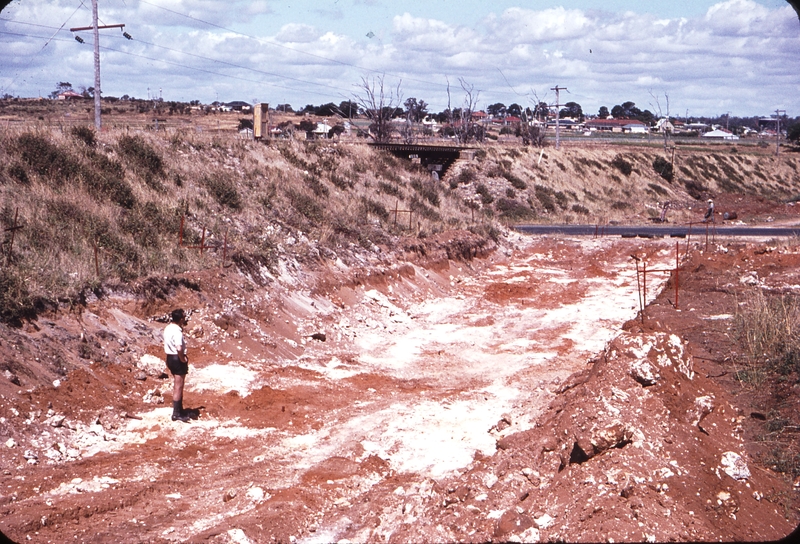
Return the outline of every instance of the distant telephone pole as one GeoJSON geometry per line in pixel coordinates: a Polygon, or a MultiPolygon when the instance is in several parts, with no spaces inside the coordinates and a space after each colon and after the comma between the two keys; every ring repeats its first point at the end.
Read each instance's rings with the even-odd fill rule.
{"type": "MultiPolygon", "coordinates": [[[[94,95],[95,117],[95,127],[99,132],[101,128],[101,98],[100,75],[100,56],[99,33],[99,29],[116,28],[124,29],[125,24],[119,24],[98,26],[98,0],[92,0],[92,27],[78,27],[70,28],[70,32],[89,30],[93,30],[94,44],[94,70],[95,74],[94,95]]],[[[131,39],[127,33],[123,33],[127,39],[131,39]]]]}
{"type": "Polygon", "coordinates": [[[555,87],[550,89],[556,92],[556,105],[555,103],[556,111],[556,135],[555,146],[558,150],[560,146],[560,126],[559,122],[560,114],[560,108],[561,106],[559,98],[559,94],[560,90],[567,90],[567,87],[559,87],[558,85],[555,87]]]}
{"type": "Polygon", "coordinates": [[[779,153],[780,139],[780,113],[786,114],[785,110],[776,109],[776,155],[780,154],[779,153]]]}

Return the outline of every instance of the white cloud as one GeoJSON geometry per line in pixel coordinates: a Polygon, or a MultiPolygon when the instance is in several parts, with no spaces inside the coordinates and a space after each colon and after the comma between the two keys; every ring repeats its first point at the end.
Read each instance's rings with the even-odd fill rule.
{"type": "MultiPolygon", "coordinates": [[[[764,113],[778,106],[800,113],[797,73],[800,54],[800,23],[790,6],[768,7],[756,0],[732,0],[716,3],[700,16],[673,18],[631,11],[615,13],[559,7],[555,2],[540,9],[513,6],[506,0],[495,15],[490,5],[462,3],[461,10],[476,10],[472,24],[442,15],[431,17],[423,2],[402,2],[400,11],[392,11],[394,3],[365,0],[341,0],[336,17],[318,17],[318,5],[301,0],[303,9],[266,1],[158,0],[128,0],[100,6],[104,23],[124,22],[135,40],[128,42],[117,31],[103,31],[103,93],[144,96],[148,87],[163,87],[164,97],[211,100],[251,99],[302,104],[341,100],[365,74],[382,73],[395,84],[402,78],[404,96],[415,96],[441,109],[446,103],[445,81],[456,85],[460,76],[476,86],[485,102],[524,103],[533,89],[542,99],[555,84],[568,87],[571,100],[581,103],[586,112],[630,100],[647,105],[650,92],[667,92],[678,109],[714,114],[719,104],[742,115],[764,113]]],[[[27,0],[13,4],[1,16],[17,22],[0,21],[0,91],[27,97],[49,92],[58,80],[81,84],[92,81],[91,37],[81,46],[68,31],[54,32],[67,20],[66,27],[89,24],[90,11],[66,0],[27,0]],[[44,42],[55,33],[55,39],[42,51],[44,42]],[[44,28],[18,24],[41,24],[44,28]]]]}
{"type": "Polygon", "coordinates": [[[301,23],[292,23],[283,26],[280,31],[275,37],[277,41],[289,43],[309,43],[318,39],[322,34],[322,32],[315,28],[309,25],[301,23]]]}

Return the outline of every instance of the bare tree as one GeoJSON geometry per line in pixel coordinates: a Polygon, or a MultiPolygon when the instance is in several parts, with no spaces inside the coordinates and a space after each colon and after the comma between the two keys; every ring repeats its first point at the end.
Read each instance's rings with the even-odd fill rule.
{"type": "Polygon", "coordinates": [[[670,114],[669,97],[666,91],[664,94],[666,102],[666,114],[662,113],[662,110],[659,97],[650,91],[650,95],[655,101],[655,106],[652,102],[650,105],[656,111],[661,125],[660,129],[664,137],[664,152],[668,154],[668,141],[671,125],[669,119],[670,114]]]}
{"type": "Polygon", "coordinates": [[[391,120],[402,101],[400,82],[394,90],[385,88],[384,75],[368,78],[363,76],[361,82],[358,86],[359,92],[354,95],[354,100],[363,110],[370,122],[370,134],[376,142],[386,142],[390,140],[392,131],[391,120]]]}
{"type": "Polygon", "coordinates": [[[549,109],[546,103],[540,100],[537,93],[532,90],[534,108],[524,108],[521,112],[521,119],[522,121],[515,131],[515,135],[522,138],[523,145],[534,145],[541,148],[545,146],[545,141],[547,114],[549,109]],[[543,116],[545,121],[540,122],[538,119],[543,116]]]}
{"type": "Polygon", "coordinates": [[[459,143],[467,143],[473,139],[483,141],[485,131],[483,127],[473,120],[473,114],[476,110],[480,92],[475,90],[473,85],[469,84],[463,78],[459,78],[459,82],[464,93],[463,103],[461,107],[454,110],[450,108],[450,86],[448,81],[447,85],[449,121],[459,143]]]}

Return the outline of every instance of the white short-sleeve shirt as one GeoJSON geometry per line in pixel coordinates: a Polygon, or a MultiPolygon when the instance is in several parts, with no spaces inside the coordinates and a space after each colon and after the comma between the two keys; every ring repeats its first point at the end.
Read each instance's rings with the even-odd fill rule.
{"type": "Polygon", "coordinates": [[[175,323],[171,323],[164,329],[164,350],[167,355],[171,355],[186,354],[186,345],[181,327],[175,323]]]}

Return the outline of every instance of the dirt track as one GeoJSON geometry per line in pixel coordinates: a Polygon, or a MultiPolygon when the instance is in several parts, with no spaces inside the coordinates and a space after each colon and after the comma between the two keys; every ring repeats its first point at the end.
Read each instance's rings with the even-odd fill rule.
{"type": "Polygon", "coordinates": [[[171,297],[146,307],[129,298],[114,296],[91,302],[81,315],[61,314],[16,332],[5,329],[0,348],[7,357],[39,359],[38,375],[17,374],[19,385],[2,384],[0,531],[17,541],[217,541],[222,542],[455,541],[775,539],[789,533],[798,522],[789,485],[754,464],[745,441],[751,422],[735,383],[708,378],[731,345],[722,343],[732,316],[728,294],[703,298],[709,286],[730,280],[732,293],[752,267],[762,281],[796,287],[798,248],[758,253],[760,246],[743,244],[694,245],[679,313],[668,304],[669,289],[655,299],[667,274],[648,276],[650,305],[644,325],[635,320],[638,304],[633,253],[654,269],[675,266],[674,240],[524,238],[511,234],[510,241],[486,258],[466,262],[383,255],[358,267],[334,263],[313,272],[289,265],[278,278],[245,278],[223,268],[190,275],[171,297]],[[200,415],[189,424],[169,421],[170,381],[160,374],[160,323],[150,320],[175,306],[192,309],[189,333],[191,369],[184,403],[200,415]],[[55,360],[79,350],[79,369],[59,377],[55,360]]]}

